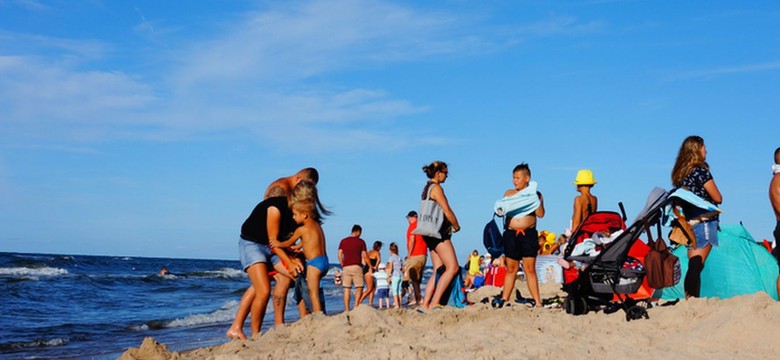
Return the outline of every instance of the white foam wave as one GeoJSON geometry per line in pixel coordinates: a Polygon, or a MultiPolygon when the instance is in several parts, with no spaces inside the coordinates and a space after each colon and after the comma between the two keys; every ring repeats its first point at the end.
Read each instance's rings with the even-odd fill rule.
{"type": "Polygon", "coordinates": [[[142,324],[140,325],[133,325],[129,327],[129,330],[134,331],[147,331],[149,330],[149,326],[146,324],[142,324]]]}
{"type": "Polygon", "coordinates": [[[15,267],[13,268],[0,268],[0,276],[10,276],[19,277],[36,278],[42,276],[56,276],[67,275],[68,271],[64,269],[47,267],[37,268],[15,267]]]}
{"type": "Polygon", "coordinates": [[[46,340],[42,342],[42,345],[48,347],[54,347],[67,345],[69,343],[69,339],[57,338],[52,339],[46,340]]]}
{"type": "Polygon", "coordinates": [[[173,320],[164,326],[169,328],[184,327],[228,322],[232,321],[239,302],[234,300],[225,303],[220,309],[208,314],[197,314],[173,320]]]}
{"type": "Polygon", "coordinates": [[[27,342],[24,342],[1,344],[0,349],[21,349],[32,348],[55,347],[61,347],[66,345],[71,341],[66,338],[52,338],[54,339],[39,340],[35,340],[27,342]]]}
{"type": "Polygon", "coordinates": [[[246,274],[241,270],[233,268],[222,268],[217,270],[207,271],[202,272],[209,277],[224,278],[241,278],[246,277],[246,274]]]}

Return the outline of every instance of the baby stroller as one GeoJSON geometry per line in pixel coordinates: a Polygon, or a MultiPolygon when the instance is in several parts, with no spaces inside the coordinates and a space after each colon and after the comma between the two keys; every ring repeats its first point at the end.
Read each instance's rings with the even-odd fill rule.
{"type": "Polygon", "coordinates": [[[627,321],[648,317],[645,307],[638,305],[637,301],[626,295],[637,292],[641,286],[645,275],[645,270],[639,261],[628,256],[629,251],[641,234],[660,222],[664,207],[669,201],[669,193],[660,188],[655,188],[650,194],[645,206],[631,225],[626,228],[622,225],[625,230],[609,243],[604,244],[599,253],[595,256],[583,255],[572,255],[574,246],[579,241],[591,230],[599,231],[590,216],[596,215],[596,220],[608,218],[601,227],[611,232],[619,230],[618,222],[614,215],[595,213],[588,217],[572,236],[564,253],[564,260],[577,262],[583,265],[575,276],[565,277],[563,289],[568,295],[564,303],[567,313],[578,315],[584,314],[593,309],[602,309],[606,312],[613,312],[622,308],[626,313],[627,321]],[[616,304],[614,298],[618,299],[616,304]]]}

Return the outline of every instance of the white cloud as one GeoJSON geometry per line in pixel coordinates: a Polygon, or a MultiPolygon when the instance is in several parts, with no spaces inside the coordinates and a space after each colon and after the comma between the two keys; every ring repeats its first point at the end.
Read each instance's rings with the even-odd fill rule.
{"type": "MultiPolygon", "coordinates": [[[[354,147],[363,148],[378,144],[390,149],[424,143],[440,143],[446,139],[410,137],[402,117],[429,111],[427,106],[403,99],[382,89],[351,84],[343,77],[338,84],[326,79],[340,72],[380,69],[393,63],[447,56],[461,56],[498,49],[512,43],[515,36],[546,36],[587,32],[599,28],[596,23],[580,24],[576,19],[563,17],[487,35],[491,30],[472,31],[471,21],[441,12],[420,11],[384,1],[339,1],[285,2],[245,15],[226,28],[214,30],[210,39],[194,38],[178,48],[166,47],[157,53],[136,52],[137,59],[123,59],[129,64],[157,64],[149,73],[134,73],[110,62],[114,50],[124,46],[91,40],[60,39],[22,34],[0,33],[0,38],[9,39],[15,55],[0,57],[0,103],[7,113],[0,120],[1,137],[51,136],[61,141],[86,141],[134,138],[158,141],[172,141],[194,137],[250,134],[264,144],[282,148],[291,129],[315,144],[327,145],[313,149],[354,147]]],[[[158,22],[135,9],[141,21],[133,30],[157,44],[170,43],[153,25],[158,22]]],[[[122,49],[122,54],[132,53],[132,49],[122,49]]]]}
{"type": "Polygon", "coordinates": [[[314,1],[305,3],[286,3],[267,11],[250,14],[223,34],[203,43],[194,44],[181,55],[183,65],[173,78],[179,88],[188,88],[195,84],[213,84],[241,82],[290,82],[333,71],[371,66],[377,63],[410,60],[443,53],[453,53],[475,45],[470,37],[454,38],[450,36],[457,23],[455,18],[446,15],[418,13],[403,7],[376,1],[314,1]]]}
{"type": "Polygon", "coordinates": [[[736,66],[715,68],[709,69],[696,70],[685,72],[677,76],[674,80],[682,80],[700,78],[708,78],[736,74],[745,74],[767,72],[780,70],[780,61],[773,62],[769,62],[751,64],[736,66]]]}
{"type": "Polygon", "coordinates": [[[75,66],[83,64],[102,58],[113,49],[110,45],[100,41],[90,40],[79,40],[53,37],[35,34],[21,33],[16,33],[0,30],[0,51],[7,56],[40,57],[46,57],[46,61],[61,66],[75,66]],[[34,55],[39,53],[44,55],[34,55]]]}
{"type": "Polygon", "coordinates": [[[39,1],[31,0],[9,0],[7,1],[0,1],[0,6],[7,4],[10,5],[16,5],[24,8],[30,10],[37,11],[46,10],[50,7],[44,4],[39,1]]]}
{"type": "Polygon", "coordinates": [[[5,111],[0,126],[11,130],[39,132],[57,136],[75,136],[84,137],[103,136],[106,127],[121,124],[133,123],[132,112],[148,108],[156,99],[150,87],[126,74],[119,72],[93,71],[78,71],[74,67],[52,63],[44,59],[26,56],[0,56],[0,105],[5,111]]]}

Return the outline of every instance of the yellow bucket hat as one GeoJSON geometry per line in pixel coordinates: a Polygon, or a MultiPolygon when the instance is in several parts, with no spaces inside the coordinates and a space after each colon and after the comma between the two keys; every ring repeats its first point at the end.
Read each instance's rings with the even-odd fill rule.
{"type": "Polygon", "coordinates": [[[587,169],[581,169],[583,170],[579,170],[573,183],[573,184],[578,185],[593,185],[597,183],[594,179],[594,177],[592,171],[587,169]]]}

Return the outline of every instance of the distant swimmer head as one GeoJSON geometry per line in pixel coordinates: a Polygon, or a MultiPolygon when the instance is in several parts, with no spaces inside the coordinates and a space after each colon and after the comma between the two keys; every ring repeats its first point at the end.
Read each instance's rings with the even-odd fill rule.
{"type": "Polygon", "coordinates": [[[573,183],[573,184],[578,185],[594,185],[597,183],[594,178],[592,171],[587,169],[583,169],[579,170],[573,183]]]}

